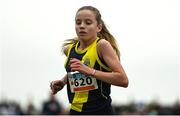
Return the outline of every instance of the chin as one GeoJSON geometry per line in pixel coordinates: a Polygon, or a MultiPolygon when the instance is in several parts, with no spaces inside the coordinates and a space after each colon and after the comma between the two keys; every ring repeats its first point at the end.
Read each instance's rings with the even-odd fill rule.
{"type": "Polygon", "coordinates": [[[86,36],[79,36],[77,37],[81,40],[88,40],[88,37],[86,36]]]}

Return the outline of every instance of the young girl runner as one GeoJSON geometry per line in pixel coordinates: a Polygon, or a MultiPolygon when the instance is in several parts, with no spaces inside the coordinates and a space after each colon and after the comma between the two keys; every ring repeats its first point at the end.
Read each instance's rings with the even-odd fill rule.
{"type": "Polygon", "coordinates": [[[71,105],[70,110],[70,114],[74,114],[77,115],[82,114],[86,115],[97,114],[113,114],[113,109],[112,111],[110,92],[111,85],[114,85],[122,87],[128,87],[128,78],[120,62],[120,53],[117,46],[115,39],[108,30],[105,25],[101,17],[99,10],[94,7],[90,6],[84,6],[79,9],[76,14],[75,21],[75,25],[77,37],[66,41],[66,42],[63,46],[64,53],[67,57],[64,65],[67,73],[61,80],[56,80],[51,82],[50,86],[54,95],[63,88],[67,84],[68,99],[71,105]]]}

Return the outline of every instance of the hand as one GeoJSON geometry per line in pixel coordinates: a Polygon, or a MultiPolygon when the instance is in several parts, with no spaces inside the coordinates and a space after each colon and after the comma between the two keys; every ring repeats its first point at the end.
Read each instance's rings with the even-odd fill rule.
{"type": "Polygon", "coordinates": [[[52,81],[50,84],[50,87],[52,91],[53,96],[55,94],[62,89],[63,89],[63,88],[65,84],[63,81],[59,80],[54,80],[56,81],[52,81]]]}
{"type": "Polygon", "coordinates": [[[74,58],[70,60],[70,63],[71,71],[78,71],[86,75],[91,75],[93,71],[93,69],[85,65],[79,60],[75,58],[74,58]]]}

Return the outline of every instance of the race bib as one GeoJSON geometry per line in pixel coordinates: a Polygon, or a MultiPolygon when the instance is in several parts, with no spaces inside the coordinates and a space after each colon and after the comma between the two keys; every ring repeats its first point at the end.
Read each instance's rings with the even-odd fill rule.
{"type": "Polygon", "coordinates": [[[72,93],[76,92],[80,92],[93,90],[98,89],[97,81],[96,78],[90,77],[92,76],[87,76],[77,71],[73,72],[70,72],[68,73],[69,83],[71,90],[72,93]]]}

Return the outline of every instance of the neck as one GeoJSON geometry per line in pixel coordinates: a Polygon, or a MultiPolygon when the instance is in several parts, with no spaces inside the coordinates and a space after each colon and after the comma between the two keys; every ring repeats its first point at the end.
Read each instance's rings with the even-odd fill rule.
{"type": "Polygon", "coordinates": [[[97,37],[94,37],[96,38],[86,40],[82,40],[81,38],[80,43],[79,49],[82,50],[86,48],[90,45],[95,41],[97,37]]]}

